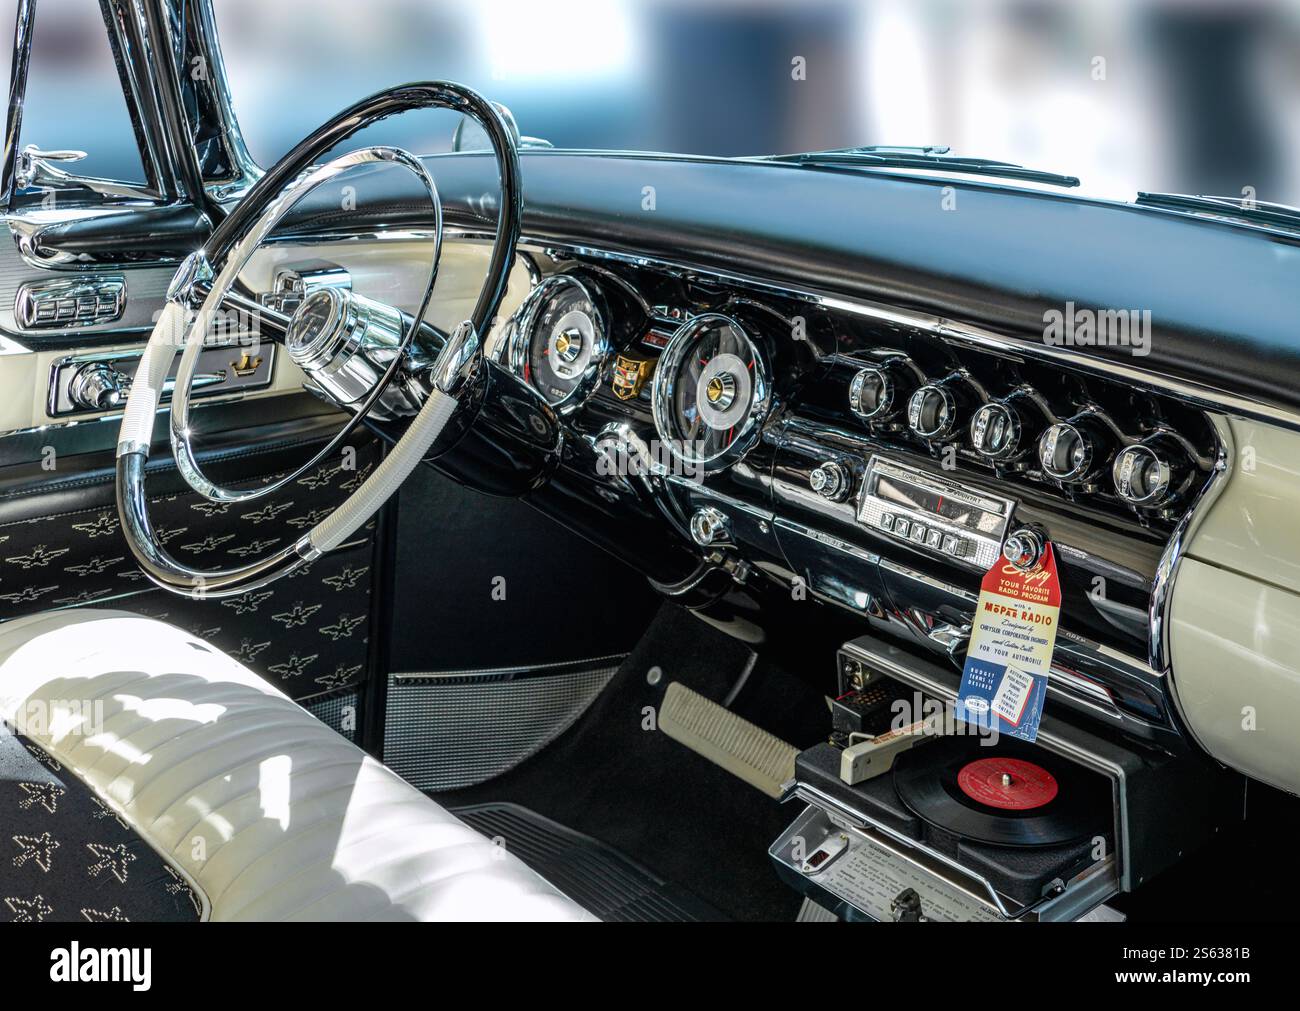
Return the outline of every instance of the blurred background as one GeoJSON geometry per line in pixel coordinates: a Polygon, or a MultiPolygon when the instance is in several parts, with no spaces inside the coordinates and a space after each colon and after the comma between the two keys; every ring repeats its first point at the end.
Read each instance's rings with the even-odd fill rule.
{"type": "MultiPolygon", "coordinates": [[[[1300,205],[1300,0],[1144,0],[1074,3],[1052,0],[358,0],[214,0],[238,118],[253,156],[266,166],[313,128],[361,96],[407,80],[450,77],[510,106],[524,132],[563,147],[621,148],[729,156],[872,144],[947,144],[958,154],[996,158],[1081,176],[1085,194],[1128,200],[1140,189],[1243,196],[1300,205]]],[[[96,0],[40,0],[23,141],[92,151],[86,170],[127,179],[141,177],[112,68],[96,0]]],[[[448,149],[455,123],[447,116],[412,114],[378,127],[383,139],[425,154],[448,149]]],[[[0,16],[11,33],[15,2],[1,0],[0,16]]]]}

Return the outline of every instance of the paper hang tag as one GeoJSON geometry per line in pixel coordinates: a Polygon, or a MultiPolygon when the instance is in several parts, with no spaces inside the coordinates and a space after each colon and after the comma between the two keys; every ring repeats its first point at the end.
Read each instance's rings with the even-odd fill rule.
{"type": "Polygon", "coordinates": [[[1036,739],[1043,709],[1061,605],[1060,585],[1053,548],[1047,543],[1040,566],[1031,572],[1023,572],[1001,559],[983,576],[956,707],[957,718],[1032,742],[1036,739]]]}

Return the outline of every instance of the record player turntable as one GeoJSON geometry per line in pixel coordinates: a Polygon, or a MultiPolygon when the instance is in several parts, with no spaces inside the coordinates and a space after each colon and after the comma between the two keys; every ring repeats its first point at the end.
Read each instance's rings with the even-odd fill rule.
{"type": "Polygon", "coordinates": [[[1036,743],[988,735],[951,719],[957,684],[946,669],[868,636],[841,648],[841,670],[854,670],[853,688],[834,703],[835,723],[828,740],[800,753],[786,799],[807,805],[768,851],[780,876],[808,897],[845,919],[952,920],[1069,920],[1107,915],[1102,905],[1160,871],[1236,816],[1241,800],[1240,778],[1192,754],[1175,755],[1046,714],[1036,743]],[[945,712],[946,719],[927,720],[927,734],[865,777],[843,776],[845,748],[884,729],[882,711],[892,710],[904,724],[918,710],[945,712]]]}

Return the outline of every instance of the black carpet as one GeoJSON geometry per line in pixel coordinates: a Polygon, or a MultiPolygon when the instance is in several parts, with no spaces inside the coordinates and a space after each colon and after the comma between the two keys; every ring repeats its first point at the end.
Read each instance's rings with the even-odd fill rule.
{"type": "MultiPolygon", "coordinates": [[[[783,806],[656,730],[653,722],[668,682],[679,681],[715,701],[722,701],[750,659],[749,649],[676,607],[665,605],[604,693],[572,728],[539,754],[496,780],[437,797],[444,806],[458,808],[487,803],[513,802],[604,843],[734,920],[794,920],[801,898],[776,878],[767,855],[767,847],[798,813],[797,805],[783,806]],[[662,673],[657,683],[649,685],[646,674],[656,666],[662,673]]],[[[806,746],[825,733],[828,720],[822,695],[784,671],[760,662],[753,670],[731,709],[798,746],[806,746]]]]}
{"type": "Polygon", "coordinates": [[[515,804],[486,804],[452,810],[454,814],[487,837],[498,841],[562,892],[604,922],[690,922],[719,920],[723,917],[687,891],[659,877],[599,841],[558,824],[515,804]]]}

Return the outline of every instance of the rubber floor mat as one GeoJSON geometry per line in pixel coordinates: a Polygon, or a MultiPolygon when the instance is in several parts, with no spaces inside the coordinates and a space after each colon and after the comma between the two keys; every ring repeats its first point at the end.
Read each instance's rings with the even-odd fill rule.
{"type": "Polygon", "coordinates": [[[664,880],[611,847],[591,837],[572,830],[517,804],[502,803],[477,805],[453,809],[455,815],[488,838],[502,839],[506,848],[562,892],[598,918],[608,922],[681,922],[721,920],[726,918],[686,890],[664,880]]]}

